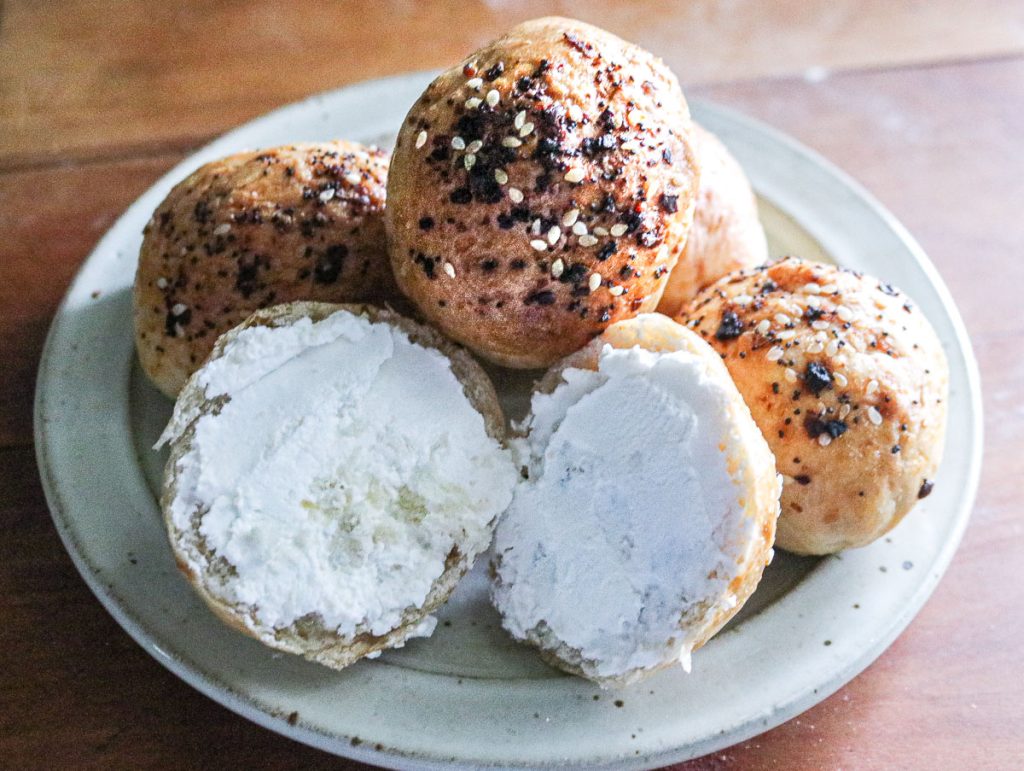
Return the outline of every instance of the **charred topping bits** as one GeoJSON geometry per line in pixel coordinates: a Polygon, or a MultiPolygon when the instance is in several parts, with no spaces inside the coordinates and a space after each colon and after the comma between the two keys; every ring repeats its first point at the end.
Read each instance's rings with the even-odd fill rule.
{"type": "Polygon", "coordinates": [[[722,316],[720,324],[715,334],[716,338],[721,341],[724,341],[737,338],[742,334],[744,326],[742,321],[736,312],[732,311],[726,311],[722,316]]]}
{"type": "Polygon", "coordinates": [[[806,369],[804,377],[804,382],[812,391],[817,396],[824,390],[832,388],[833,380],[831,374],[826,366],[819,362],[813,361],[808,363],[806,369]]]}

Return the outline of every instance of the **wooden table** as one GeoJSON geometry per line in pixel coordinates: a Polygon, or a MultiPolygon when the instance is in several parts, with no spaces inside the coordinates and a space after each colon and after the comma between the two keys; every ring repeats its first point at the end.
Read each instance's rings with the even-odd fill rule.
{"type": "Polygon", "coordinates": [[[919,238],[951,288],[971,334],[985,381],[986,456],[981,489],[965,540],[938,591],[900,639],[865,673],[814,709],[767,734],[686,766],[690,768],[1024,768],[1024,584],[1018,576],[1024,545],[1018,484],[1024,477],[1024,316],[1020,297],[1024,279],[1024,8],[1020,2],[897,2],[852,0],[665,4],[594,2],[417,4],[406,2],[320,4],[305,2],[158,4],[95,2],[34,3],[20,0],[0,4],[0,469],[0,766],[338,767],[340,761],[254,726],[195,692],[147,656],[110,618],[78,577],[50,522],[35,468],[30,414],[36,363],[51,316],[73,274],[100,235],[132,200],[191,149],[239,122],[307,94],[378,75],[447,64],[516,21],[554,11],[599,23],[662,54],[693,95],[714,99],[772,123],[823,153],[868,186],[919,238]]]}

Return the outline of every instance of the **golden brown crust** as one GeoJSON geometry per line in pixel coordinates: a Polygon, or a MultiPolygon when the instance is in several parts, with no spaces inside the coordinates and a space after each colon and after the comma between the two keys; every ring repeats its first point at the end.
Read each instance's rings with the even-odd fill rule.
{"type": "Polygon", "coordinates": [[[429,321],[479,354],[499,364],[522,368],[545,366],[581,347],[613,322],[653,309],[664,289],[665,276],[682,250],[691,219],[699,175],[689,139],[689,112],[676,79],[664,65],[648,53],[588,24],[550,17],[522,24],[438,77],[410,110],[396,142],[386,212],[391,260],[399,286],[429,321]]]}
{"type": "Polygon", "coordinates": [[[902,292],[876,279],[836,267],[787,258],[769,266],[729,275],[699,294],[682,319],[718,350],[772,449],[785,482],[777,541],[780,547],[803,554],[825,554],[870,543],[896,525],[922,496],[929,492],[942,454],[949,374],[942,347],[926,318],[902,292]]]}
{"type": "MultiPolygon", "coordinates": [[[[405,609],[400,626],[382,635],[374,635],[363,629],[348,637],[325,627],[318,615],[307,616],[286,628],[270,629],[260,624],[251,607],[226,602],[213,588],[217,573],[231,568],[217,555],[210,552],[198,530],[200,511],[193,516],[193,527],[183,531],[176,527],[171,514],[171,505],[177,493],[179,460],[190,448],[195,423],[172,442],[169,459],[165,468],[161,503],[165,524],[178,567],[210,609],[227,625],[259,640],[270,647],[299,655],[335,669],[341,669],[370,654],[400,645],[426,617],[445,602],[464,573],[468,570],[475,555],[465,554],[456,545],[448,555],[443,573],[436,579],[423,605],[405,609]],[[204,568],[198,572],[190,566],[200,561],[204,568]]],[[[320,321],[341,310],[364,316],[375,322],[389,323],[405,332],[414,343],[427,347],[435,348],[449,358],[453,372],[463,386],[467,399],[482,414],[488,434],[501,443],[506,437],[506,422],[492,384],[480,366],[470,355],[435,331],[390,310],[363,304],[332,304],[313,302],[296,302],[258,310],[242,323],[218,339],[209,358],[216,359],[242,330],[255,326],[286,326],[304,318],[320,321]]],[[[180,392],[179,400],[187,411],[197,409],[202,415],[216,408],[216,403],[207,401],[196,377],[191,377],[180,392]]]]}
{"type": "Polygon", "coordinates": [[[659,313],[674,317],[703,288],[723,276],[734,271],[761,265],[768,261],[768,250],[764,231],[758,218],[757,201],[741,166],[715,135],[695,123],[691,134],[701,172],[700,183],[692,226],[683,252],[669,276],[666,288],[657,308],[659,313]]]}
{"type": "Polygon", "coordinates": [[[388,154],[381,150],[341,141],[288,146],[237,154],[205,165],[177,185],[160,205],[145,229],[134,290],[136,344],[144,371],[163,392],[173,397],[208,354],[216,338],[259,308],[292,300],[385,302],[398,295],[387,259],[383,221],[388,154]]]}

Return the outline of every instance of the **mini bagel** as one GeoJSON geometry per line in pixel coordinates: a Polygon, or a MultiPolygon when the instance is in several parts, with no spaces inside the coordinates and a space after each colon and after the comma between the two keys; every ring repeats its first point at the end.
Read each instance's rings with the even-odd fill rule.
{"type": "Polygon", "coordinates": [[[407,114],[394,149],[386,215],[391,259],[398,285],[428,321],[490,361],[515,368],[545,367],[586,344],[610,324],[655,308],[689,231],[699,174],[689,138],[690,114],[675,76],[653,55],[596,27],[567,19],[547,18],[523,23],[435,79],[407,114]]]}
{"type": "Polygon", "coordinates": [[[784,480],[777,544],[800,554],[825,554],[868,544],[893,528],[919,500],[931,491],[943,450],[948,390],[948,368],[944,352],[928,320],[904,293],[881,280],[849,270],[790,257],[765,267],[744,271],[725,277],[698,295],[681,319],[719,352],[773,451],[784,480]]]}
{"type": "Polygon", "coordinates": [[[771,555],[781,486],[770,451],[718,355],[694,333],[660,314],[646,314],[610,326],[599,338],[552,369],[540,384],[518,448],[527,477],[517,485],[513,502],[499,523],[494,544],[492,598],[511,636],[537,647],[548,663],[611,688],[629,684],[676,663],[689,668],[690,654],[716,633],[739,609],[754,590],[771,555]]]}
{"type": "Polygon", "coordinates": [[[161,502],[169,538],[179,566],[203,600],[223,621],[267,645],[338,669],[433,630],[432,611],[446,600],[460,577],[490,542],[495,520],[508,504],[517,471],[502,443],[506,426],[491,383],[472,357],[430,329],[388,311],[370,306],[293,303],[261,310],[219,339],[210,358],[186,383],[161,441],[171,444],[161,502]]]}
{"type": "Polygon", "coordinates": [[[241,153],[206,164],[175,186],[157,209],[145,229],[134,287],[134,319],[137,351],[144,371],[159,389],[172,398],[208,355],[217,337],[262,307],[297,300],[340,302],[385,302],[397,295],[387,259],[383,221],[388,154],[378,149],[340,141],[297,145],[241,153]]]}

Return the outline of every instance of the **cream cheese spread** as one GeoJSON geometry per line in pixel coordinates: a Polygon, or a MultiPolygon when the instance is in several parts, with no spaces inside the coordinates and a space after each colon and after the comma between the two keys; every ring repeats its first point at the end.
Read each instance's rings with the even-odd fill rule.
{"type": "Polygon", "coordinates": [[[534,394],[531,413],[522,428],[529,432],[516,446],[529,477],[518,485],[511,507],[500,522],[494,547],[496,575],[492,595],[509,633],[567,657],[566,647],[576,652],[591,676],[611,679],[680,659],[685,667],[705,617],[730,599],[728,586],[738,570],[744,524],[741,483],[731,475],[727,458],[729,393],[707,374],[707,365],[690,352],[654,353],[640,348],[616,349],[606,345],[601,353],[598,370],[566,369],[562,383],[549,394],[534,394]]]}
{"type": "MultiPolygon", "coordinates": [[[[181,400],[160,442],[188,440],[189,446],[176,465],[177,493],[169,507],[174,527],[186,531],[197,523],[202,549],[193,547],[188,555],[194,569],[209,578],[209,556],[225,560],[230,569],[215,572],[213,592],[228,602],[250,607],[257,627],[283,628],[312,614],[341,635],[384,634],[401,625],[403,612],[423,604],[454,546],[470,558],[488,547],[494,519],[508,506],[517,474],[508,451],[486,433],[483,417],[470,403],[444,354],[415,343],[401,329],[341,310],[316,323],[307,318],[283,327],[248,327],[196,375],[206,399],[224,402],[206,414],[181,400]]],[[[425,623],[418,631],[429,635],[433,624],[425,623]]]]}

